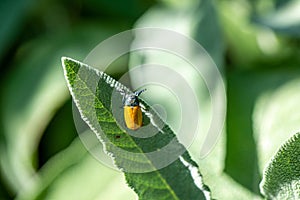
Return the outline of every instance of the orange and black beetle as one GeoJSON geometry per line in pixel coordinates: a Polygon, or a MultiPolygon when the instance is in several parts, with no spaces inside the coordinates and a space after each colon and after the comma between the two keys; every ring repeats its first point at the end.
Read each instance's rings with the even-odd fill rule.
{"type": "Polygon", "coordinates": [[[142,113],[138,97],[141,93],[145,91],[147,89],[143,89],[130,94],[127,94],[123,96],[123,100],[124,116],[125,123],[127,127],[128,128],[132,130],[136,130],[142,126],[142,113]]]}

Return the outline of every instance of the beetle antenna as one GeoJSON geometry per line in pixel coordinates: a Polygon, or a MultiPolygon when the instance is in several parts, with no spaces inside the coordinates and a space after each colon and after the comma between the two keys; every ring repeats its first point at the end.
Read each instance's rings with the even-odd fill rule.
{"type": "Polygon", "coordinates": [[[142,93],[147,90],[146,88],[135,92],[134,91],[135,96],[138,96],[142,93]]]}

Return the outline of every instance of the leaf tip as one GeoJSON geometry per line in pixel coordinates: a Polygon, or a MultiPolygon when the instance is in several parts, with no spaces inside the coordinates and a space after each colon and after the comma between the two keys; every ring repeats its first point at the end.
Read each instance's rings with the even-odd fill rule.
{"type": "Polygon", "coordinates": [[[64,67],[66,62],[69,60],[73,60],[71,58],[64,56],[62,56],[61,59],[62,66],[64,67]]]}
{"type": "Polygon", "coordinates": [[[78,71],[78,69],[84,64],[76,60],[69,57],[62,56],[61,58],[62,66],[64,70],[66,77],[68,73],[68,71],[72,70],[70,71],[78,71]]]}

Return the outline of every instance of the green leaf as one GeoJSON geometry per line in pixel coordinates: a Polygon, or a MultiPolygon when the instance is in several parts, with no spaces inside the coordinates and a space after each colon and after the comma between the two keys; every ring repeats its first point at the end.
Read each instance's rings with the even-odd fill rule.
{"type": "Polygon", "coordinates": [[[196,163],[191,159],[184,146],[179,143],[171,129],[161,120],[153,109],[147,105],[144,101],[140,100],[143,113],[143,127],[135,131],[130,130],[125,127],[122,112],[122,96],[120,91],[130,92],[130,90],[104,73],[90,67],[84,64],[69,58],[62,58],[62,62],[70,91],[82,117],[89,126],[103,143],[108,154],[114,158],[115,165],[124,172],[128,184],[138,195],[140,199],[204,199],[210,195],[208,187],[204,185],[196,163]]]}
{"type": "Polygon", "coordinates": [[[300,133],[296,133],[293,137],[291,137],[288,141],[284,143],[272,159],[267,167],[264,172],[263,179],[260,185],[261,193],[268,199],[300,199],[300,167],[299,163],[300,159],[300,133]]]}

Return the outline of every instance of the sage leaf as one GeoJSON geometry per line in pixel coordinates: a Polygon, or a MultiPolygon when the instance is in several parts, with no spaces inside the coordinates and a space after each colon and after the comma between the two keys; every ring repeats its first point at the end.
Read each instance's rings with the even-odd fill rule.
{"type": "Polygon", "coordinates": [[[62,57],[62,63],[70,92],[82,118],[94,132],[102,143],[103,142],[105,150],[114,160],[115,165],[124,173],[128,185],[136,192],[140,199],[201,199],[210,198],[209,188],[202,182],[202,178],[197,165],[191,158],[186,149],[177,139],[175,135],[168,125],[163,122],[152,108],[144,101],[140,98],[140,102],[143,113],[143,126],[135,131],[128,129],[125,125],[123,117],[122,100],[122,93],[130,93],[131,91],[123,85],[104,73],[87,65],[70,58],[62,57]]]}
{"type": "Polygon", "coordinates": [[[300,164],[299,166],[300,160],[300,133],[296,133],[295,135],[291,137],[288,141],[284,143],[278,151],[270,162],[265,170],[263,175],[263,179],[260,185],[261,193],[268,199],[300,199],[300,164]]]}

